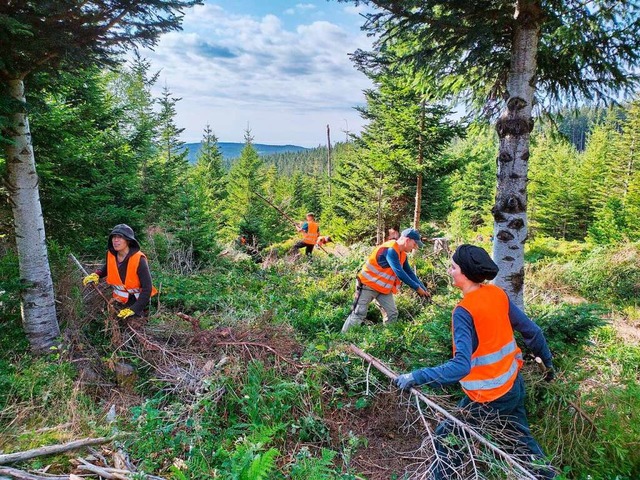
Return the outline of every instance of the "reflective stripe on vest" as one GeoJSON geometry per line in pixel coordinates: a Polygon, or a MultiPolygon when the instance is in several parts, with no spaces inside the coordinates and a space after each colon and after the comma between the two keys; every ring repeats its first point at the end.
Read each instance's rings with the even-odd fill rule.
{"type": "MultiPolygon", "coordinates": [[[[470,373],[459,381],[462,387],[471,400],[484,403],[498,399],[511,389],[522,364],[522,354],[514,338],[509,316],[509,299],[503,290],[493,285],[483,284],[480,288],[466,295],[458,305],[468,311],[472,318],[478,339],[478,346],[472,355],[470,373]]],[[[455,343],[453,347],[455,353],[455,343]]]]}
{"type": "Polygon", "coordinates": [[[375,247],[367,260],[358,276],[362,283],[379,292],[385,294],[397,292],[397,286],[401,283],[391,267],[384,268],[379,265],[377,258],[381,250],[387,248],[393,248],[398,255],[401,265],[406,261],[406,253],[400,251],[398,244],[394,239],[379,246],[375,247]]]}
{"type": "MultiPolygon", "coordinates": [[[[125,281],[123,282],[120,276],[117,265],[116,256],[109,251],[107,254],[107,273],[106,282],[113,287],[112,295],[115,300],[121,303],[127,303],[129,299],[129,294],[134,295],[137,300],[141,292],[141,286],[137,271],[141,258],[146,256],[140,251],[136,252],[130,256],[128,260],[125,281]]],[[[154,296],[158,291],[152,286],[151,296],[154,296]]]]}
{"type": "Polygon", "coordinates": [[[471,364],[472,368],[474,366],[488,365],[497,362],[507,355],[513,352],[518,348],[515,339],[498,351],[474,358],[472,359],[471,364]]]}
{"type": "Polygon", "coordinates": [[[488,390],[497,388],[502,386],[510,380],[515,373],[517,373],[519,366],[517,358],[522,359],[522,354],[518,357],[514,358],[508,371],[501,375],[500,376],[484,380],[477,380],[469,381],[461,380],[460,383],[465,390],[488,390]]]}
{"type": "Polygon", "coordinates": [[[316,222],[309,221],[307,223],[308,229],[307,227],[307,232],[302,232],[303,236],[302,241],[307,244],[311,245],[315,245],[319,235],[319,228],[316,222]]]}

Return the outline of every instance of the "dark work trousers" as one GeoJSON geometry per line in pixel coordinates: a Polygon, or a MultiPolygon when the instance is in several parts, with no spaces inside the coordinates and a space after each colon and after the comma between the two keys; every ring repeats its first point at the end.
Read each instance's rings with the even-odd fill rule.
{"type": "Polygon", "coordinates": [[[313,244],[308,244],[303,241],[299,241],[292,247],[295,249],[300,249],[304,247],[306,249],[305,253],[307,256],[311,256],[315,245],[313,244]]]}
{"type": "MultiPolygon", "coordinates": [[[[484,403],[473,402],[467,395],[459,402],[458,407],[464,410],[464,419],[468,424],[477,426],[481,423],[490,421],[500,425],[504,425],[511,435],[516,440],[517,444],[505,449],[509,453],[526,462],[536,462],[542,466],[530,470],[540,479],[551,479],[555,477],[555,473],[550,466],[545,467],[545,455],[536,440],[532,437],[528,423],[524,404],[525,396],[525,387],[523,378],[519,373],[510,391],[495,401],[484,403]]],[[[446,438],[458,429],[451,421],[446,420],[438,425],[435,432],[437,453],[440,460],[434,466],[433,479],[437,480],[455,478],[460,478],[461,472],[454,471],[464,462],[460,452],[452,446],[448,446],[451,442],[446,438]]]]}

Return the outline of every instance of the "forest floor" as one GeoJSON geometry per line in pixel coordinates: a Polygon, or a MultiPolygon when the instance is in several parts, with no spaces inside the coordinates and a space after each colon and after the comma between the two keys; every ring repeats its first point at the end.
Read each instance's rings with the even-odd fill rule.
{"type": "MultiPolygon", "coordinates": [[[[233,368],[245,369],[242,365],[252,361],[274,362],[284,375],[297,376],[303,369],[314,367],[298,362],[304,350],[288,325],[266,325],[243,328],[222,327],[204,331],[196,318],[178,312],[170,322],[165,315],[162,325],[145,326],[120,321],[118,328],[130,352],[134,342],[136,352],[147,364],[155,366],[157,378],[166,383],[173,384],[177,392],[184,389],[194,394],[200,387],[199,382],[211,374],[214,368],[223,368],[229,356],[242,361],[233,368]],[[158,359],[170,357],[172,365],[189,365],[192,385],[185,385],[183,381],[184,369],[167,370],[167,364],[158,359]]],[[[425,436],[415,425],[415,416],[396,388],[389,385],[386,391],[378,391],[366,408],[327,408],[320,422],[328,427],[332,445],[339,445],[345,436],[366,439],[350,460],[349,467],[370,480],[386,480],[392,478],[402,478],[412,465],[422,463],[419,452],[425,436]]],[[[112,405],[118,414],[126,416],[131,408],[144,402],[144,398],[135,391],[133,383],[119,377],[119,385],[97,391],[95,400],[109,409],[112,405]]],[[[79,356],[80,377],[87,377],[86,364],[79,356]]],[[[324,402],[330,404],[335,400],[328,391],[324,402]]],[[[80,355],[86,359],[86,349],[80,355]]],[[[86,386],[90,388],[93,382],[89,381],[86,386]]],[[[93,372],[90,377],[95,380],[93,372]]]]}

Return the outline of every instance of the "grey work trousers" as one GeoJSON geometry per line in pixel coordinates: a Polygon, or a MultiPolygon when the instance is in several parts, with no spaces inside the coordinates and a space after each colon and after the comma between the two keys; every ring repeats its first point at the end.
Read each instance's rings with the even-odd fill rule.
{"type": "Polygon", "coordinates": [[[391,323],[397,320],[398,312],[395,302],[393,293],[385,294],[381,293],[363,284],[361,290],[356,290],[357,300],[351,313],[345,321],[341,331],[343,333],[353,326],[360,325],[366,317],[369,304],[373,301],[383,314],[383,323],[391,323]]]}

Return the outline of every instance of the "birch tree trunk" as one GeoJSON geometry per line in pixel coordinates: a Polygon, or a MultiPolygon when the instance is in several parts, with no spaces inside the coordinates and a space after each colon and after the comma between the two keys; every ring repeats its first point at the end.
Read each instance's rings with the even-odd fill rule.
{"type": "Polygon", "coordinates": [[[414,208],[413,228],[419,231],[421,212],[423,182],[423,175],[422,168],[424,156],[424,137],[426,100],[423,100],[421,104],[420,131],[418,139],[418,155],[417,162],[418,172],[416,182],[416,192],[414,208]]]}
{"type": "Polygon", "coordinates": [[[45,235],[44,223],[39,194],[39,185],[26,110],[23,79],[7,81],[12,99],[21,105],[12,116],[10,125],[7,129],[7,134],[12,142],[5,147],[7,166],[7,189],[12,207],[19,261],[20,278],[23,285],[21,292],[21,309],[23,325],[32,350],[37,353],[46,353],[60,334],[55,308],[53,284],[49,265],[45,235]]]}
{"type": "Polygon", "coordinates": [[[492,212],[494,217],[494,231],[493,258],[500,269],[494,283],[504,289],[515,304],[523,308],[524,266],[524,246],[527,236],[527,182],[530,139],[530,133],[533,127],[532,106],[534,100],[537,50],[540,36],[540,24],[542,12],[538,0],[517,0],[514,18],[514,35],[510,69],[507,80],[507,104],[496,125],[499,141],[496,199],[492,212]]]}

